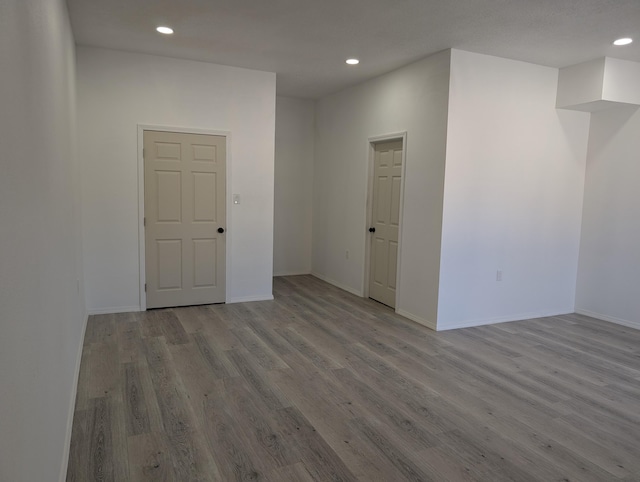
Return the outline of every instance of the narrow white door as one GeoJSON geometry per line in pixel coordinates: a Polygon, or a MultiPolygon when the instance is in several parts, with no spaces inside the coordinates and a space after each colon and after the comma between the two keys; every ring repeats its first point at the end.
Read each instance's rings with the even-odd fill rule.
{"type": "Polygon", "coordinates": [[[403,146],[401,140],[393,141],[375,144],[373,193],[372,200],[372,223],[369,229],[371,234],[370,261],[369,297],[391,307],[395,307],[396,295],[396,280],[401,190],[402,162],[402,154],[403,146]]]}
{"type": "Polygon", "coordinates": [[[144,131],[144,176],[146,293],[147,307],[152,308],[225,302],[225,270],[226,184],[225,168],[226,154],[226,138],[219,136],[152,131],[144,131]]]}

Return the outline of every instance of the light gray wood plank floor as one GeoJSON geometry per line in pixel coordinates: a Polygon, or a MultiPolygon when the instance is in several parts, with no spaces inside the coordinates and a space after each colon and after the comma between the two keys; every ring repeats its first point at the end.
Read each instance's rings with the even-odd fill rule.
{"type": "Polygon", "coordinates": [[[67,481],[242,481],[246,480],[295,481],[505,481],[640,481],[640,331],[573,314],[437,333],[398,316],[391,309],[370,300],[358,298],[308,275],[274,278],[274,301],[168,309],[137,313],[91,316],[88,322],[81,365],[67,477],[67,481]]]}

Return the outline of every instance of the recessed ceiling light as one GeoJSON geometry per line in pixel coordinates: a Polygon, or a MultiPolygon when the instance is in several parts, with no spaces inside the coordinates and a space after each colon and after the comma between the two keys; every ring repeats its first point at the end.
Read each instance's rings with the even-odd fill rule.
{"type": "Polygon", "coordinates": [[[627,45],[633,42],[634,41],[630,38],[621,38],[619,39],[614,41],[613,44],[617,46],[620,46],[627,45]]]}
{"type": "Polygon", "coordinates": [[[359,60],[354,58],[353,58],[345,60],[347,61],[345,62],[350,65],[355,65],[359,64],[359,60]]]}
{"type": "Polygon", "coordinates": [[[164,26],[160,26],[155,29],[160,33],[165,34],[167,35],[175,33],[174,32],[172,28],[164,26]]]}

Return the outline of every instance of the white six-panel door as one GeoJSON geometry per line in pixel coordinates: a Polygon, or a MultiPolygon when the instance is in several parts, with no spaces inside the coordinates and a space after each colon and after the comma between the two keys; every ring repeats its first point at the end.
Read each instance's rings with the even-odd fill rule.
{"type": "Polygon", "coordinates": [[[147,308],[216,303],[225,301],[226,177],[225,173],[226,147],[225,137],[220,136],[153,131],[144,131],[144,181],[146,294],[147,308]]]}
{"type": "Polygon", "coordinates": [[[371,236],[370,257],[369,297],[387,305],[395,308],[396,294],[396,281],[401,191],[402,161],[402,140],[375,144],[374,163],[374,174],[372,204],[372,223],[370,227],[371,236]]]}

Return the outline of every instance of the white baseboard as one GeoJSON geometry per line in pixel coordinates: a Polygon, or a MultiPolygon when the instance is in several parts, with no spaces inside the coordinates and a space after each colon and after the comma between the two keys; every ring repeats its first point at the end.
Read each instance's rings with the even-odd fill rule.
{"type": "Polygon", "coordinates": [[[360,297],[364,296],[362,292],[352,288],[318,273],[312,271],[310,274],[315,277],[332,285],[350,293],[360,297]]]}
{"type": "Polygon", "coordinates": [[[265,301],[269,301],[275,299],[271,293],[267,295],[250,296],[242,297],[236,297],[225,300],[227,304],[238,303],[248,302],[265,301]]]}
{"type": "Polygon", "coordinates": [[[140,305],[136,306],[114,307],[107,308],[91,309],[87,310],[89,315],[110,314],[122,313],[137,312],[141,311],[140,305]]]}
{"type": "Polygon", "coordinates": [[[297,272],[282,272],[274,273],[273,275],[274,277],[291,276],[296,276],[307,275],[311,274],[310,271],[303,271],[297,272]]]}
{"type": "Polygon", "coordinates": [[[412,314],[408,312],[401,309],[396,309],[396,313],[408,319],[435,331],[438,329],[436,323],[431,321],[412,314]]]}
{"type": "Polygon", "coordinates": [[[70,405],[68,411],[67,426],[61,471],[59,477],[59,482],[65,482],[67,476],[69,456],[70,454],[70,445],[72,434],[73,423],[78,385],[79,381],[79,376],[87,324],[89,315],[85,314],[81,332],[80,343],[76,358],[75,370],[70,405]]]}
{"type": "Polygon", "coordinates": [[[595,318],[612,323],[617,324],[636,329],[640,329],[640,321],[631,321],[597,313],[587,310],[580,309],[576,309],[575,312],[579,314],[595,318]]]}
{"type": "Polygon", "coordinates": [[[437,331],[445,331],[454,329],[467,328],[486,325],[495,324],[539,318],[561,315],[573,313],[573,311],[561,310],[563,311],[543,312],[532,312],[523,314],[506,316],[502,317],[494,318],[470,320],[462,321],[449,324],[446,326],[442,326],[438,323],[437,331]]]}

